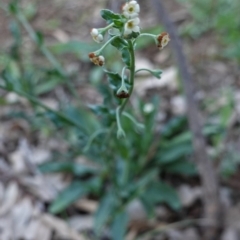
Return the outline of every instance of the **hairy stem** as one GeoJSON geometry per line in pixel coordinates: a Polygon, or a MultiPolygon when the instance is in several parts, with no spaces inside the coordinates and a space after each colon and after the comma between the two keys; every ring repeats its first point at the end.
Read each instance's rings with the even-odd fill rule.
{"type": "Polygon", "coordinates": [[[130,72],[130,84],[129,97],[125,99],[120,107],[120,114],[123,111],[130,98],[133,91],[134,85],[135,69],[135,60],[134,49],[133,42],[130,40],[128,40],[129,48],[130,57],[131,61],[130,59],[131,64],[129,68],[130,72]]]}

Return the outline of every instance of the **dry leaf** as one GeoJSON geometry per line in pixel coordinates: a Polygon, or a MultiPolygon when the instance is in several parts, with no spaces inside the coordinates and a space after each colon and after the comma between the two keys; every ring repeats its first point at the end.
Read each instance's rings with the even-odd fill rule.
{"type": "Polygon", "coordinates": [[[42,223],[47,226],[48,226],[54,230],[59,237],[73,240],[85,240],[85,238],[81,235],[77,233],[78,232],[74,230],[70,228],[70,227],[65,221],[53,216],[49,214],[43,214],[40,218],[42,223]]]}
{"type": "Polygon", "coordinates": [[[10,182],[6,188],[5,194],[0,207],[0,216],[7,214],[14,206],[17,200],[19,195],[19,191],[18,186],[15,182],[10,182]]]}

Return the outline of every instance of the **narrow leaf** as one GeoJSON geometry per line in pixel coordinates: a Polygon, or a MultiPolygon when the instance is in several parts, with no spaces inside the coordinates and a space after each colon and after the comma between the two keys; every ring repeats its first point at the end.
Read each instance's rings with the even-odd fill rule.
{"type": "Polygon", "coordinates": [[[62,211],[77,200],[88,193],[88,189],[85,184],[79,181],[76,181],[71,184],[65,189],[62,191],[51,205],[50,208],[50,212],[55,214],[60,212],[62,211]]]}

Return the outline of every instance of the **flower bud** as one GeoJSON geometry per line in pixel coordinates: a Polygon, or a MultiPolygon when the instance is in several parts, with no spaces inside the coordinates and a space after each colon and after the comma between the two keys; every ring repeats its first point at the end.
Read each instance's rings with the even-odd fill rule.
{"type": "Polygon", "coordinates": [[[98,29],[94,28],[91,30],[91,34],[93,38],[94,37],[98,36],[99,32],[98,29]]]}
{"type": "Polygon", "coordinates": [[[126,137],[126,135],[123,129],[121,128],[120,127],[117,131],[117,137],[118,139],[126,137]]]}
{"type": "Polygon", "coordinates": [[[103,41],[103,36],[99,31],[98,29],[94,28],[93,28],[90,33],[92,37],[95,42],[100,43],[103,41]]]}
{"type": "Polygon", "coordinates": [[[116,94],[117,97],[120,98],[128,98],[129,97],[129,93],[124,83],[122,85],[118,90],[116,94]]]}
{"type": "Polygon", "coordinates": [[[98,64],[99,66],[103,66],[105,63],[105,58],[103,56],[99,56],[98,59],[98,64]]]}

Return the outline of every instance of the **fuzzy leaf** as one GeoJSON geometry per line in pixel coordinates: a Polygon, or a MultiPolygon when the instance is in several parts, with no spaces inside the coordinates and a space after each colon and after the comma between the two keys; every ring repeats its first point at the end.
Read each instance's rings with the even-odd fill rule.
{"type": "Polygon", "coordinates": [[[109,25],[111,23],[115,20],[119,20],[121,19],[121,15],[119,14],[117,14],[107,9],[104,9],[100,11],[102,18],[106,20],[109,25]]]}

